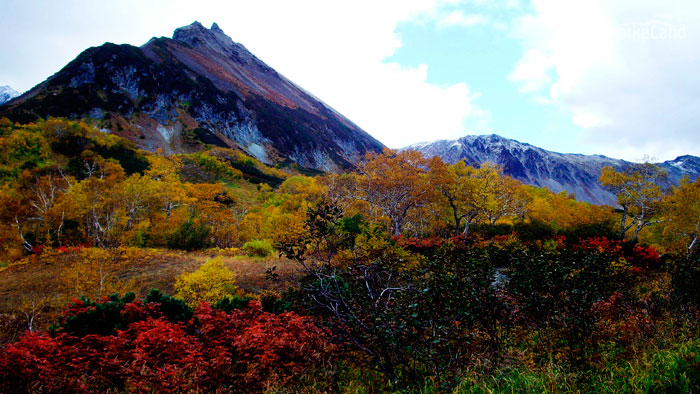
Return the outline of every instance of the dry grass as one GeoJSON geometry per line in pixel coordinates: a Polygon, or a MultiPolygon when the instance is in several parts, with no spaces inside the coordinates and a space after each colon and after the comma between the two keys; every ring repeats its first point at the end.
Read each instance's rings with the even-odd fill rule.
{"type": "MultiPolygon", "coordinates": [[[[66,302],[80,294],[72,294],[61,280],[62,273],[79,257],[74,253],[61,253],[48,256],[36,257],[11,265],[0,270],[0,330],[11,330],[3,325],[3,320],[10,320],[24,324],[26,317],[23,312],[31,308],[32,301],[42,309],[38,317],[39,328],[45,329],[59,314],[66,302]]],[[[217,256],[217,253],[175,251],[163,249],[139,249],[131,248],[121,252],[123,263],[116,274],[119,280],[125,284],[127,289],[136,293],[138,298],[143,298],[151,288],[156,288],[168,294],[172,294],[176,278],[183,273],[194,271],[208,259],[217,256]]],[[[266,290],[282,290],[290,285],[298,274],[298,264],[284,258],[272,257],[261,258],[255,257],[222,255],[223,260],[228,267],[236,273],[238,286],[245,292],[254,294],[266,290]],[[269,280],[267,273],[272,267],[281,280],[277,281],[269,280]]],[[[0,343],[10,334],[0,334],[0,343]]]]}

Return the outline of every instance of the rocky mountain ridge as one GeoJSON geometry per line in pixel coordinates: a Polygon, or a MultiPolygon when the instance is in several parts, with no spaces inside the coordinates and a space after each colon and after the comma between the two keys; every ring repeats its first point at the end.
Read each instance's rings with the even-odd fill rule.
{"type": "MultiPolygon", "coordinates": [[[[600,155],[565,154],[553,152],[493,134],[491,135],[470,135],[454,140],[442,140],[411,145],[402,149],[411,149],[420,151],[427,157],[439,156],[446,162],[453,163],[462,160],[471,165],[479,165],[487,161],[501,166],[506,174],[526,184],[547,188],[556,193],[563,191],[574,194],[577,199],[597,204],[606,204],[615,205],[616,197],[599,185],[598,178],[603,167],[610,166],[620,170],[633,163],[600,155]]],[[[687,174],[692,180],[700,176],[700,158],[693,156],[681,156],[676,159],[657,164],[668,173],[668,183],[662,186],[667,187],[678,182],[687,174]]]]}
{"type": "Polygon", "coordinates": [[[141,47],[107,43],[101,46],[87,49],[60,71],[7,105],[0,107],[0,116],[8,116],[12,121],[27,122],[48,116],[92,119],[103,131],[125,136],[142,149],[175,153],[201,150],[206,144],[238,148],[266,163],[294,163],[306,168],[328,171],[351,167],[366,151],[381,151],[383,145],[346,118],[278,73],[229,37],[214,23],[210,30],[196,22],[190,25],[176,29],[172,38],[153,38],[141,47]]]}

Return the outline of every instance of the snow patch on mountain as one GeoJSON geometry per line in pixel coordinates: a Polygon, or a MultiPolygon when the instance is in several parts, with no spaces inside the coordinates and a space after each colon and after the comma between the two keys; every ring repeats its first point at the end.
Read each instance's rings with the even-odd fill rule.
{"type": "Polygon", "coordinates": [[[1,105],[20,95],[20,93],[16,91],[12,88],[10,86],[4,85],[5,86],[0,86],[0,105],[1,105]]]}

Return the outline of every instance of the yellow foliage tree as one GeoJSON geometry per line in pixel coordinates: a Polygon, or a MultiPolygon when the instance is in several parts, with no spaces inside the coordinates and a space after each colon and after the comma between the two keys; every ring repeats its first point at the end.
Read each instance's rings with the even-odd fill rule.
{"type": "Polygon", "coordinates": [[[479,168],[467,166],[462,160],[450,166],[435,156],[429,163],[429,176],[432,189],[438,193],[442,201],[448,208],[454,227],[455,234],[462,232],[467,236],[471,224],[482,219],[493,225],[500,219],[507,216],[523,217],[530,199],[519,182],[502,174],[502,169],[496,165],[486,162],[479,168]],[[464,222],[464,227],[461,231],[462,222],[464,222]]]}
{"type": "Polygon", "coordinates": [[[119,275],[125,264],[122,254],[122,250],[118,249],[88,248],[79,252],[72,264],[65,268],[60,275],[59,280],[63,287],[66,294],[76,297],[85,296],[96,299],[116,293],[124,293],[132,286],[120,279],[119,275]]]}
{"type": "Polygon", "coordinates": [[[188,203],[192,199],[188,199],[186,185],[181,182],[179,172],[182,168],[182,162],[175,157],[149,156],[150,168],[145,174],[155,182],[160,208],[165,214],[165,221],[168,222],[174,209],[188,203]]]}
{"type": "Polygon", "coordinates": [[[604,206],[594,205],[587,202],[576,201],[573,195],[563,191],[555,194],[547,189],[533,186],[525,186],[524,188],[532,202],[528,206],[527,217],[531,220],[546,223],[558,230],[566,230],[585,225],[600,224],[609,224],[612,228],[612,223],[617,219],[610,206],[604,206]]]}
{"type": "Polygon", "coordinates": [[[686,176],[679,186],[673,189],[672,193],[665,199],[665,224],[664,233],[680,239],[685,245],[687,255],[690,256],[695,253],[698,248],[700,233],[700,178],[692,183],[686,176]]]}
{"type": "Polygon", "coordinates": [[[193,307],[197,306],[200,302],[215,302],[222,299],[227,296],[235,294],[237,289],[235,285],[235,274],[227,267],[224,264],[220,256],[216,258],[207,260],[199,269],[191,273],[185,273],[178,277],[175,285],[176,297],[183,299],[189,305],[193,307]]]}
{"type": "Polygon", "coordinates": [[[622,213],[620,229],[620,238],[624,238],[627,231],[634,226],[634,241],[638,239],[639,233],[643,228],[657,222],[653,219],[660,208],[661,190],[657,183],[666,176],[664,171],[652,163],[647,162],[634,165],[623,171],[619,172],[608,166],[603,168],[599,180],[602,185],[616,195],[622,213]]]}
{"type": "Polygon", "coordinates": [[[357,183],[359,192],[356,198],[366,201],[370,204],[370,220],[374,219],[375,208],[390,221],[390,228],[392,235],[399,236],[410,211],[422,205],[431,190],[428,184],[425,167],[427,162],[419,151],[407,150],[398,152],[386,149],[381,155],[369,154],[366,158],[366,162],[360,165],[360,175],[357,183]]]}

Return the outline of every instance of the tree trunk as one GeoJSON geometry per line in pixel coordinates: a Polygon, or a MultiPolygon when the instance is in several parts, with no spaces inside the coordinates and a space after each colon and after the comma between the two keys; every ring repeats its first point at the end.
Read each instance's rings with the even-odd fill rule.
{"type": "Polygon", "coordinates": [[[693,254],[695,247],[696,247],[700,232],[700,223],[697,223],[695,232],[693,234],[693,238],[687,249],[687,257],[691,257],[693,254]]]}
{"type": "Polygon", "coordinates": [[[627,228],[625,228],[627,217],[627,208],[623,206],[621,222],[621,226],[620,239],[624,241],[625,234],[627,230],[627,228]]]}
{"type": "Polygon", "coordinates": [[[393,226],[392,235],[397,237],[401,235],[401,227],[402,229],[401,219],[397,219],[392,221],[393,222],[393,226]]]}
{"type": "Polygon", "coordinates": [[[464,241],[465,245],[467,243],[467,239],[469,234],[470,221],[467,217],[467,219],[465,219],[465,227],[463,233],[464,237],[464,241]]]}
{"type": "Polygon", "coordinates": [[[459,236],[460,232],[460,228],[461,218],[457,213],[455,209],[454,213],[455,227],[455,236],[459,236]]]}

